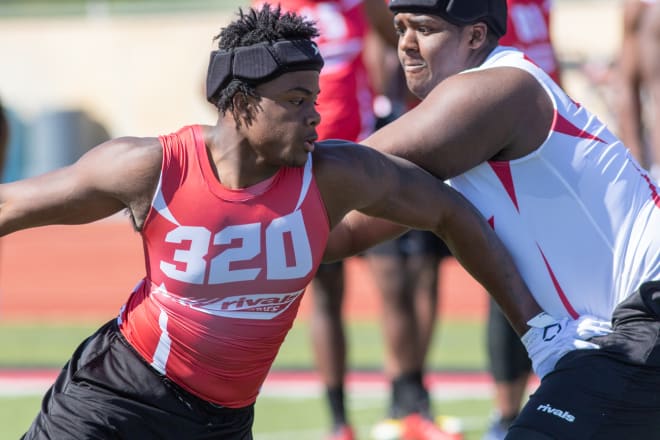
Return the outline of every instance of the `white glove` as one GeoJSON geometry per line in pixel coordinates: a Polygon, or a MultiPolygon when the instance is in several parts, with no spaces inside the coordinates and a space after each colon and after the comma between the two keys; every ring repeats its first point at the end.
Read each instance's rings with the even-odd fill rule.
{"type": "Polygon", "coordinates": [[[526,323],[531,327],[521,338],[531,360],[534,372],[541,378],[553,370],[559,359],[569,352],[578,349],[600,349],[599,345],[586,341],[593,337],[606,335],[612,332],[610,322],[590,315],[584,315],[575,320],[568,318],[557,319],[544,312],[531,319],[526,323]]]}

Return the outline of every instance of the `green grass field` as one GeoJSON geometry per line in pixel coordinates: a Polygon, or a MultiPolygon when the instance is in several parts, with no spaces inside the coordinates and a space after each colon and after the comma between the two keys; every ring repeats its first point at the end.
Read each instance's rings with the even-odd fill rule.
{"type": "MultiPolygon", "coordinates": [[[[64,363],[77,344],[103,322],[91,322],[85,325],[0,322],[0,368],[33,367],[58,368],[64,363]]],[[[329,420],[323,395],[308,397],[285,397],[263,396],[257,401],[254,432],[256,440],[322,439],[329,425],[329,420]]],[[[483,324],[476,322],[448,320],[438,325],[432,350],[429,354],[428,369],[432,371],[483,371],[485,363],[483,324]]],[[[348,330],[350,368],[381,371],[383,353],[379,326],[376,322],[350,322],[348,330]]],[[[19,397],[0,397],[0,439],[17,439],[25,430],[38,410],[41,396],[23,396],[19,397]]],[[[443,400],[433,402],[437,413],[460,417],[468,440],[479,440],[487,423],[491,407],[490,399],[472,400],[443,400]]],[[[309,370],[313,368],[308,324],[300,320],[289,334],[273,368],[281,370],[309,370]]],[[[388,400],[387,396],[362,395],[352,391],[348,397],[349,415],[354,423],[359,439],[368,439],[371,427],[384,415],[388,400]]]]}

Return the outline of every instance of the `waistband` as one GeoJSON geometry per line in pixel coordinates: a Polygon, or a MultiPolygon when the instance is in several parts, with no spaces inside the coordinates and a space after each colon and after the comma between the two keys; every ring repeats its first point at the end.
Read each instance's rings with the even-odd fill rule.
{"type": "Polygon", "coordinates": [[[193,394],[186,390],[169,378],[156,370],[151,366],[147,360],[142,357],[128,341],[121,332],[118,326],[117,320],[115,319],[108,323],[110,332],[114,333],[118,341],[127,349],[131,356],[142,364],[149,372],[160,380],[177,398],[182,403],[188,408],[195,411],[202,411],[208,415],[217,416],[221,416],[231,414],[237,415],[253,411],[254,404],[239,408],[231,408],[219,405],[201,398],[193,394]]]}

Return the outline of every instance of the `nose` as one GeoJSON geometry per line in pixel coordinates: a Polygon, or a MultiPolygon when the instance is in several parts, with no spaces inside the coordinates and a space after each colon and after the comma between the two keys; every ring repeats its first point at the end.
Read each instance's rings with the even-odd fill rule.
{"type": "Polygon", "coordinates": [[[317,111],[316,107],[312,107],[310,114],[307,119],[307,122],[310,126],[315,127],[319,125],[321,120],[321,114],[317,111]]]}
{"type": "Polygon", "coordinates": [[[398,48],[399,52],[406,52],[412,50],[417,50],[417,42],[415,32],[409,28],[407,28],[399,34],[398,44],[398,48]]]}

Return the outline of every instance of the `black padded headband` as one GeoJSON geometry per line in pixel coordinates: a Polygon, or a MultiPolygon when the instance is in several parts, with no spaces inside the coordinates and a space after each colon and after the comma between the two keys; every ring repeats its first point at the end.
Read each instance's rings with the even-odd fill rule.
{"type": "Polygon", "coordinates": [[[306,70],[313,70],[320,71],[324,63],[317,45],[312,40],[303,39],[299,40],[281,40],[274,42],[264,42],[249,46],[235,48],[230,50],[216,50],[211,53],[206,84],[207,98],[210,102],[213,96],[233,79],[239,79],[256,83],[261,83],[287,72],[306,70]]]}
{"type": "Polygon", "coordinates": [[[506,0],[390,0],[389,7],[393,13],[403,12],[420,13],[424,14],[437,15],[453,24],[462,26],[474,23],[480,21],[484,21],[499,38],[506,33],[507,15],[507,7],[506,0]]]}

